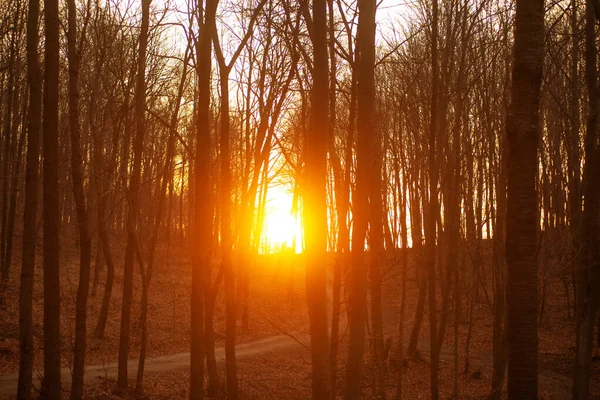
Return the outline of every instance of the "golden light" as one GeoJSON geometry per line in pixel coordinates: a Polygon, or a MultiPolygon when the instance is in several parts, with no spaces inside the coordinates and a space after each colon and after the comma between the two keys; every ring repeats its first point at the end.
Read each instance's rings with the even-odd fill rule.
{"type": "Polygon", "coordinates": [[[292,215],[292,208],[293,196],[292,189],[288,185],[281,184],[270,187],[267,192],[266,201],[265,216],[263,228],[262,253],[271,253],[278,252],[285,248],[293,249],[297,252],[301,252],[302,248],[302,243],[301,226],[298,214],[292,215]]]}

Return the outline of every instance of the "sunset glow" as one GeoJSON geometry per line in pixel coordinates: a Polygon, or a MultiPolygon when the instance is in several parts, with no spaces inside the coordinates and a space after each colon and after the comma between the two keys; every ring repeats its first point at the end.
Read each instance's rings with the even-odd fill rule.
{"type": "Polygon", "coordinates": [[[301,224],[298,215],[292,215],[292,206],[293,196],[292,189],[286,185],[280,185],[272,187],[268,190],[267,197],[266,212],[263,229],[262,250],[265,253],[271,253],[280,251],[284,247],[294,248],[294,242],[296,252],[301,252],[302,248],[301,229],[301,224]]]}

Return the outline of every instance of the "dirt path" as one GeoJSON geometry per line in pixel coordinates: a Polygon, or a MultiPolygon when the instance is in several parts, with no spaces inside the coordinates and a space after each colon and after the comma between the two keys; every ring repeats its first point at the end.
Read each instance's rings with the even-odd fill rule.
{"type": "MultiPolygon", "coordinates": [[[[277,335],[238,345],[236,353],[238,359],[243,359],[275,352],[305,351],[304,346],[310,346],[310,339],[307,333],[299,333],[292,335],[277,335]]],[[[572,379],[567,376],[546,370],[542,366],[539,376],[539,385],[547,391],[553,393],[555,399],[559,400],[571,398],[572,379]]],[[[146,373],[151,374],[189,368],[190,358],[190,352],[185,352],[148,359],[145,366],[146,373]]],[[[90,382],[98,378],[116,379],[117,371],[117,362],[112,362],[104,365],[88,366],[85,372],[85,381],[90,382]]],[[[0,399],[10,399],[16,396],[18,374],[0,375],[0,399]]],[[[491,358],[483,354],[475,354],[470,359],[471,365],[474,369],[481,368],[491,368],[491,358]]],[[[137,372],[138,359],[131,359],[128,365],[129,375],[134,378],[137,372]]],[[[63,385],[69,385],[71,378],[71,372],[69,368],[63,368],[62,373],[63,385]]],[[[453,361],[453,354],[448,351],[442,351],[441,356],[442,362],[449,363],[453,361]]],[[[418,348],[424,359],[428,360],[428,348],[425,343],[421,343],[418,348]]],[[[215,352],[218,363],[224,362],[224,348],[217,348],[215,352]]],[[[36,376],[35,385],[39,387],[40,381],[36,376]]]]}
{"type": "MultiPolygon", "coordinates": [[[[245,359],[270,353],[281,353],[299,351],[305,351],[310,345],[310,336],[306,333],[296,332],[291,334],[281,334],[237,345],[236,354],[238,359],[245,359]]],[[[546,392],[552,393],[556,400],[571,399],[572,393],[572,378],[568,376],[554,372],[540,365],[539,384],[546,392]]],[[[147,359],[144,373],[153,374],[189,368],[190,362],[190,352],[185,352],[147,359]]],[[[98,378],[112,379],[116,380],[117,372],[117,362],[111,362],[103,365],[87,366],[85,372],[84,378],[87,383],[91,382],[98,378]]],[[[0,399],[8,399],[15,398],[17,389],[18,373],[0,376],[0,399]]],[[[492,355],[487,353],[471,354],[470,363],[473,369],[492,369],[492,355]]],[[[426,362],[429,358],[429,349],[427,341],[422,337],[417,348],[426,362]]],[[[440,357],[442,363],[453,363],[453,352],[447,348],[443,348],[440,357]]],[[[129,377],[135,377],[137,373],[138,359],[133,359],[128,362],[129,377]]],[[[72,371],[68,368],[62,368],[62,381],[65,386],[70,385],[72,371]]],[[[386,337],[395,337],[397,333],[397,327],[389,322],[384,328],[386,337]]],[[[392,314],[396,312],[390,304],[384,304],[383,312],[385,321],[390,321],[392,314]]],[[[225,359],[224,348],[216,348],[215,355],[218,363],[222,363],[225,359]]],[[[341,313],[340,332],[345,332],[344,326],[346,322],[345,314],[341,313]]],[[[40,382],[35,371],[34,385],[40,387],[40,382]]]]}
{"type": "MultiPolygon", "coordinates": [[[[236,345],[236,354],[238,359],[243,359],[275,352],[305,351],[304,346],[310,346],[310,339],[307,333],[296,333],[292,335],[277,335],[242,344],[236,345]]],[[[553,393],[555,399],[559,400],[571,398],[572,379],[567,376],[546,370],[541,366],[539,377],[539,385],[547,391],[553,393]]],[[[190,360],[190,352],[186,352],[152,358],[146,360],[145,373],[152,374],[189,368],[190,360]]],[[[84,378],[86,382],[91,382],[97,378],[116,379],[117,373],[117,362],[112,362],[106,364],[86,367],[84,378]]],[[[18,374],[14,373],[0,376],[0,399],[8,399],[16,397],[18,374]]],[[[491,368],[491,360],[488,354],[474,354],[469,361],[474,369],[481,368],[491,368]]],[[[128,364],[129,376],[135,377],[138,365],[138,359],[131,359],[128,364]]],[[[71,370],[63,367],[62,372],[63,385],[69,385],[71,378],[71,370]]],[[[442,362],[449,363],[453,361],[453,354],[448,351],[442,351],[441,356],[442,362]]],[[[214,351],[218,362],[223,363],[225,358],[224,348],[218,348],[214,351]]],[[[420,343],[419,349],[424,359],[428,359],[428,348],[426,343],[420,343]]],[[[36,376],[34,384],[39,387],[40,381],[36,376]]]]}
{"type": "MultiPolygon", "coordinates": [[[[292,336],[286,335],[277,335],[242,344],[236,345],[236,354],[238,359],[243,359],[266,353],[304,350],[303,345],[308,347],[310,341],[308,335],[303,333],[297,333],[292,336]]],[[[185,352],[148,359],[145,365],[145,373],[151,374],[189,368],[190,362],[190,352],[185,352]]],[[[112,362],[104,365],[86,366],[84,378],[86,382],[90,382],[99,377],[111,379],[116,379],[117,373],[117,362],[112,362]]],[[[0,399],[8,399],[16,397],[18,378],[18,373],[0,376],[0,399]]],[[[133,359],[128,362],[129,377],[135,377],[137,373],[138,359],[133,359]]],[[[62,379],[63,385],[69,385],[71,380],[71,370],[67,368],[62,368],[62,379]]],[[[224,362],[225,357],[224,348],[216,348],[215,353],[218,363],[224,362]]],[[[40,380],[35,376],[34,385],[40,387],[40,380]]]]}

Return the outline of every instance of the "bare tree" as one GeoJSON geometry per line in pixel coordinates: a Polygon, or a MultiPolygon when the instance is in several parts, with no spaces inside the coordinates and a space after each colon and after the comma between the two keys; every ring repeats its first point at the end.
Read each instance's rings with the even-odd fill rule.
{"type": "Polygon", "coordinates": [[[44,397],[50,399],[60,399],[61,395],[60,299],[60,261],[59,256],[60,252],[59,161],[58,119],[59,99],[59,23],[58,0],[44,0],[45,26],[45,56],[43,102],[43,120],[42,127],[43,133],[43,222],[44,296],[44,376],[43,387],[44,397]]]}
{"type": "Polygon", "coordinates": [[[538,294],[538,272],[536,256],[538,215],[537,210],[537,197],[535,181],[538,167],[537,149],[540,129],[539,110],[544,48],[544,0],[530,1],[518,0],[516,4],[514,55],[510,111],[507,120],[507,142],[508,147],[506,237],[507,287],[508,371],[508,398],[538,398],[537,376],[538,338],[537,298],[538,294]]]}
{"type": "Polygon", "coordinates": [[[133,266],[134,256],[138,242],[136,231],[136,224],[139,202],[141,163],[145,130],[146,92],[146,56],[148,40],[150,0],[142,0],[142,18],[138,52],[136,85],[135,90],[135,125],[136,129],[133,146],[134,152],[133,164],[128,194],[127,241],[124,270],[123,300],[121,314],[121,325],[119,345],[118,376],[118,389],[126,389],[128,376],[127,370],[130,335],[131,303],[133,287],[133,266]]]}
{"type": "Polygon", "coordinates": [[[29,103],[27,135],[27,148],[24,209],[23,224],[23,251],[20,284],[19,307],[20,341],[19,376],[17,396],[21,399],[27,400],[31,399],[34,349],[33,336],[33,313],[32,304],[35,264],[36,242],[37,233],[36,226],[38,195],[38,179],[40,144],[41,137],[40,132],[42,105],[42,76],[40,68],[38,55],[39,33],[39,0],[30,0],[27,24],[27,68],[29,87],[29,103]]]}
{"type": "Polygon", "coordinates": [[[83,394],[83,386],[86,340],[87,301],[89,289],[89,280],[91,256],[91,241],[88,224],[88,213],[84,190],[83,161],[81,151],[81,143],[79,105],[79,75],[80,59],[83,47],[81,44],[85,42],[85,33],[89,19],[89,13],[91,2],[88,2],[88,11],[83,28],[79,48],[77,44],[77,15],[75,0],[69,0],[67,4],[68,12],[68,29],[67,33],[69,68],[69,126],[71,141],[71,168],[73,191],[76,207],[80,246],[80,259],[79,282],[76,304],[76,329],[73,355],[74,359],[71,392],[71,400],[80,399],[83,394]]]}
{"type": "Polygon", "coordinates": [[[371,0],[361,0],[359,4],[359,14],[357,48],[358,53],[357,120],[357,144],[356,186],[353,196],[354,202],[352,210],[354,216],[352,235],[352,269],[350,303],[350,337],[346,375],[345,399],[358,399],[361,395],[361,381],[360,376],[363,359],[367,308],[366,299],[367,289],[366,285],[367,277],[364,255],[365,238],[369,219],[368,215],[369,199],[369,181],[372,154],[371,150],[375,119],[374,109],[375,103],[374,71],[375,61],[375,24],[376,2],[371,0]]]}

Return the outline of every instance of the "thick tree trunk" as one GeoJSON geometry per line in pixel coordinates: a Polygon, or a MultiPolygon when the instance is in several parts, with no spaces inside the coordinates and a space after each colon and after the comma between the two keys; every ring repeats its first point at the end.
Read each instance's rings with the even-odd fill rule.
{"type": "Polygon", "coordinates": [[[60,270],[59,266],[60,242],[59,238],[60,230],[59,151],[58,128],[59,78],[59,19],[58,0],[44,0],[45,24],[45,56],[43,104],[43,243],[44,273],[43,277],[44,285],[44,375],[43,388],[44,398],[52,400],[61,398],[60,306],[60,270]]]}
{"type": "Polygon", "coordinates": [[[328,313],[326,287],[327,282],[325,265],[327,245],[326,162],[329,109],[328,104],[328,80],[327,21],[326,0],[314,0],[313,5],[313,31],[311,36],[313,49],[314,60],[310,126],[305,138],[305,167],[303,183],[304,213],[303,212],[306,264],[306,288],[311,340],[312,378],[312,396],[316,399],[328,399],[330,394],[328,313]]]}
{"type": "Polygon", "coordinates": [[[573,392],[573,399],[580,400],[589,398],[590,391],[591,357],[592,357],[594,328],[600,295],[600,270],[598,266],[598,261],[600,257],[598,235],[600,231],[598,217],[600,197],[598,193],[598,186],[600,182],[598,175],[598,126],[600,99],[598,90],[596,34],[595,26],[596,18],[593,0],[587,0],[586,5],[585,48],[585,74],[588,93],[588,114],[585,140],[584,144],[585,158],[583,186],[584,198],[582,229],[583,250],[580,264],[577,272],[576,311],[577,324],[576,339],[576,353],[573,392]]]}
{"type": "Polygon", "coordinates": [[[374,78],[375,56],[375,30],[376,0],[361,0],[358,5],[359,9],[358,36],[357,50],[359,55],[358,60],[358,74],[357,145],[356,188],[354,193],[352,243],[352,276],[350,300],[350,334],[346,375],[346,382],[345,399],[359,399],[361,395],[361,371],[365,343],[365,327],[367,320],[367,306],[366,302],[367,286],[366,264],[364,258],[364,246],[369,217],[369,204],[368,200],[369,190],[369,171],[371,167],[371,136],[375,126],[375,97],[374,78]]]}
{"type": "Polygon", "coordinates": [[[20,349],[18,386],[17,395],[18,399],[31,400],[33,366],[33,314],[32,303],[35,263],[36,241],[37,234],[36,227],[38,198],[38,175],[41,132],[40,127],[41,123],[42,79],[38,56],[39,28],[39,15],[40,7],[39,0],[30,0],[27,24],[27,69],[30,94],[29,96],[28,129],[25,187],[25,200],[23,222],[23,246],[19,301],[20,349]]]}
{"type": "Polygon", "coordinates": [[[213,211],[210,199],[212,187],[210,183],[211,158],[210,151],[211,146],[209,109],[210,105],[211,40],[211,26],[213,26],[218,0],[206,0],[205,16],[203,10],[199,10],[200,32],[200,38],[196,45],[197,62],[196,60],[198,90],[197,117],[197,132],[194,179],[195,183],[195,208],[193,228],[194,232],[193,239],[197,244],[202,242],[203,246],[193,246],[192,263],[191,327],[191,372],[190,381],[191,385],[190,398],[194,400],[203,398],[205,342],[203,326],[205,299],[209,291],[206,273],[210,268],[212,224],[213,211]]]}
{"type": "Polygon", "coordinates": [[[508,399],[535,399],[538,395],[537,377],[538,365],[537,361],[538,331],[537,309],[538,273],[536,258],[537,250],[537,227],[539,223],[537,208],[536,180],[538,167],[539,109],[544,49],[544,0],[517,0],[516,7],[514,57],[510,111],[507,118],[507,141],[508,149],[506,240],[507,282],[508,388],[508,399]]]}

